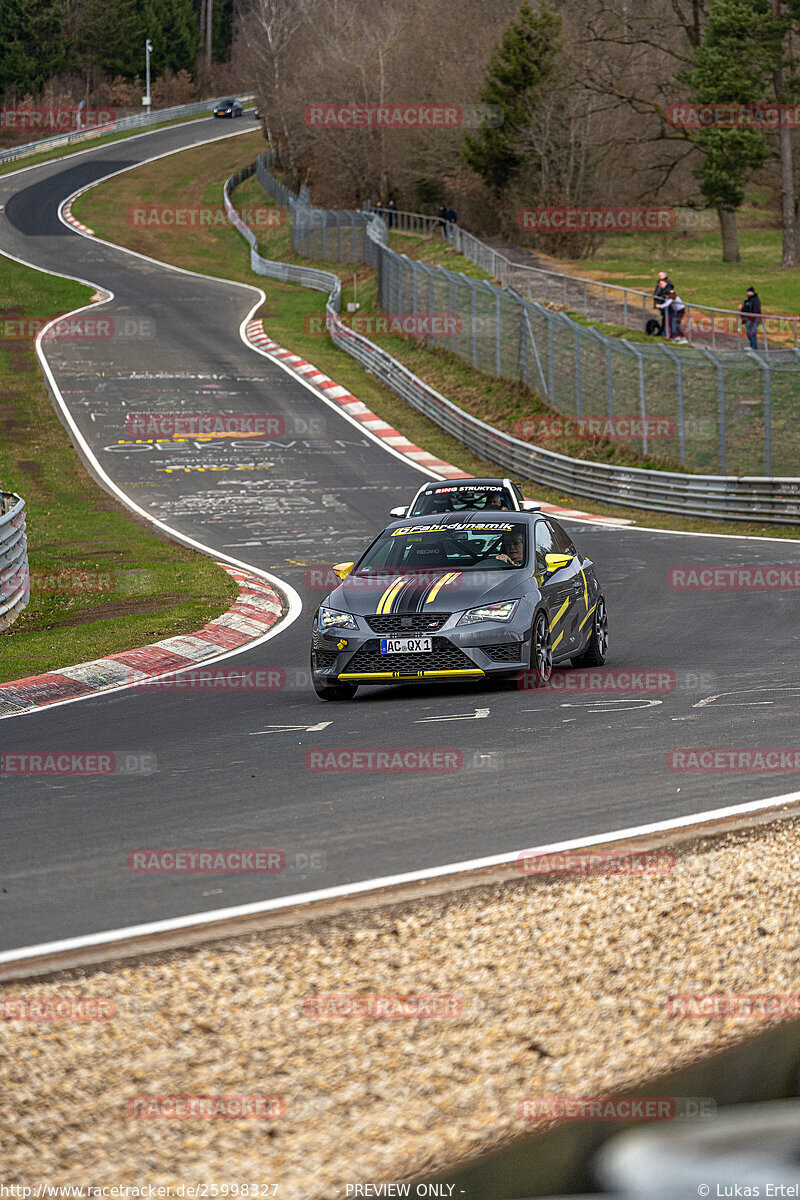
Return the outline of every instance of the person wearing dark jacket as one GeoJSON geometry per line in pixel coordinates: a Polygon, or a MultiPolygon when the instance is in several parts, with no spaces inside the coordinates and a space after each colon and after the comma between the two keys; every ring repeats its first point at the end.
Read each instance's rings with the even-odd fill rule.
{"type": "Polygon", "coordinates": [[[393,228],[396,222],[397,207],[394,199],[390,199],[385,210],[388,220],[388,225],[390,229],[393,228]]]}
{"type": "Polygon", "coordinates": [[[448,211],[445,205],[441,205],[438,210],[437,215],[438,224],[441,230],[442,237],[446,239],[446,231],[447,213],[448,211]]]}
{"type": "Polygon", "coordinates": [[[457,223],[457,213],[451,208],[447,208],[447,221],[453,225],[457,223]]]}
{"type": "Polygon", "coordinates": [[[661,303],[664,299],[667,292],[672,286],[671,282],[664,271],[659,272],[657,283],[654,292],[654,298],[653,307],[661,311],[660,318],[660,327],[658,330],[658,336],[664,336],[667,311],[661,309],[661,303]]]}
{"type": "Polygon", "coordinates": [[[748,316],[743,316],[742,320],[750,346],[754,350],[758,350],[758,329],[760,321],[761,307],[760,298],[752,286],[747,289],[746,299],[738,307],[743,314],[752,314],[748,316]]]}

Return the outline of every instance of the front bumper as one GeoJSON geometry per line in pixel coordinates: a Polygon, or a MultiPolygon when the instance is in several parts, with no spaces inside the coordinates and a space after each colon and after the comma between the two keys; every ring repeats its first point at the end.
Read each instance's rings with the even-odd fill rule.
{"type": "MultiPolygon", "coordinates": [[[[435,681],[445,679],[472,679],[513,675],[528,668],[530,661],[530,624],[518,619],[507,622],[485,622],[480,625],[457,627],[457,618],[440,630],[428,633],[418,629],[408,636],[430,636],[433,647],[431,652],[404,654],[383,654],[380,649],[381,636],[370,630],[319,631],[315,622],[312,640],[312,670],[319,682],[369,684],[435,681]]],[[[400,630],[391,636],[405,636],[400,630]]]]}

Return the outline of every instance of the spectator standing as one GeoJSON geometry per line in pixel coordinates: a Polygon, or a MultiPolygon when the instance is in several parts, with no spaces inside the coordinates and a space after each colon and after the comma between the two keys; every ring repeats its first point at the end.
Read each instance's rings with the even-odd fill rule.
{"type": "MultiPolygon", "coordinates": [[[[659,309],[667,291],[673,286],[666,273],[662,271],[659,273],[657,283],[654,292],[654,297],[653,308],[659,309]]],[[[658,331],[658,336],[664,336],[665,332],[665,323],[667,314],[669,310],[666,309],[661,312],[660,321],[660,328],[658,331]]]]}
{"type": "Polygon", "coordinates": [[[443,238],[447,237],[446,228],[446,223],[448,219],[448,210],[445,205],[441,205],[438,210],[437,216],[438,222],[443,238]]]}
{"type": "Polygon", "coordinates": [[[396,221],[397,208],[394,199],[390,199],[386,207],[386,212],[388,219],[389,228],[393,228],[396,221]]]}
{"type": "Polygon", "coordinates": [[[685,345],[687,339],[683,336],[682,323],[683,316],[687,307],[671,285],[664,294],[664,298],[658,305],[665,315],[667,335],[669,339],[685,345]]]}
{"type": "Polygon", "coordinates": [[[755,289],[751,286],[747,289],[746,298],[739,306],[740,311],[749,316],[743,316],[742,320],[748,339],[750,347],[754,350],[758,350],[758,329],[760,322],[761,306],[760,299],[755,289]]]}
{"type": "Polygon", "coordinates": [[[457,224],[457,215],[455,211],[451,208],[447,209],[447,222],[453,225],[457,224]]]}
{"type": "Polygon", "coordinates": [[[378,217],[383,218],[384,216],[384,208],[382,202],[378,201],[374,211],[378,217]]]}

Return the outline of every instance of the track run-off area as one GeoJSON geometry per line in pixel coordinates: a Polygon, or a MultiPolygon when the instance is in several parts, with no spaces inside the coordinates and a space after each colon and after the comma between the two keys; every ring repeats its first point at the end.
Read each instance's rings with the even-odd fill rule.
{"type": "Polygon", "coordinates": [[[675,572],[692,568],[800,566],[800,543],[784,539],[688,534],[564,521],[580,550],[595,562],[611,621],[608,669],[631,673],[631,689],[571,691],[566,673],[549,689],[520,690],[513,684],[363,688],[350,704],[325,704],[314,696],[308,672],[311,619],[323,593],[324,564],[352,559],[432,473],[397,454],[275,360],[246,344],[243,329],[264,298],[255,279],[252,287],[189,274],[79,234],[58,217],[63,200],[91,182],[144,161],[245,130],[209,119],[145,134],[0,178],[0,250],[26,264],[79,279],[113,296],[90,313],[112,318],[119,337],[58,339],[42,345],[51,388],[80,455],[97,478],[124,502],[220,559],[266,574],[287,600],[287,616],[266,641],[225,661],[226,672],[260,672],[261,689],[126,688],[0,720],[0,750],[16,754],[109,754],[132,770],[89,776],[6,775],[0,778],[4,835],[0,843],[0,951],[7,952],[300,896],[332,893],[416,873],[420,876],[537,847],[604,836],[793,794],[800,775],[787,769],[741,769],[681,769],[681,749],[789,750],[797,744],[798,663],[797,593],[791,586],[684,588],[675,572]],[[279,416],[283,436],[129,443],[128,415],[176,410],[279,416]],[[283,869],[269,872],[156,874],[132,870],[130,855],[149,848],[239,848],[280,850],[283,869]],[[397,750],[419,751],[422,770],[328,770],[315,751],[397,750]],[[449,770],[424,769],[444,749],[449,770]],[[662,680],[653,691],[640,687],[646,672],[662,680]]]}

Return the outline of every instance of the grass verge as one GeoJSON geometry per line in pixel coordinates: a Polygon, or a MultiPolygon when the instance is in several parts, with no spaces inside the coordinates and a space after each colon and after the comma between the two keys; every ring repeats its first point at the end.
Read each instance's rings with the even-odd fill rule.
{"type": "MultiPolygon", "coordinates": [[[[227,608],[239,592],[232,579],[209,559],[152,532],[99,489],[85,470],[54,411],[38,362],[30,335],[26,340],[0,339],[0,486],[25,498],[32,588],[31,603],[16,623],[0,637],[0,683],[136,647],[161,638],[192,631],[227,608]]],[[[86,303],[92,291],[78,283],[38,273],[0,256],[0,310],[12,335],[15,322],[38,323],[86,303]]]]}
{"type": "MultiPolygon", "coordinates": [[[[473,474],[497,474],[497,466],[474,455],[370,375],[318,330],[326,301],[322,293],[252,275],[249,265],[249,247],[232,227],[201,229],[130,228],[125,214],[131,204],[221,205],[223,180],[254,157],[264,144],[257,132],[254,137],[196,148],[135,169],[84,194],[74,205],[74,214],[102,237],[171,263],[220,277],[259,283],[268,298],[262,314],[268,332],[278,341],[312,361],[417,444],[473,474]]],[[[465,409],[494,424],[511,429],[519,418],[550,412],[536,394],[522,385],[478,372],[447,351],[432,350],[409,338],[382,338],[380,343],[428,383],[465,409]]],[[[687,519],[580,500],[524,481],[538,496],[555,503],[586,508],[601,515],[624,517],[662,529],[750,534],[791,538],[800,536],[800,527],[687,519]]],[[[567,438],[553,438],[543,446],[571,456],[637,466],[652,466],[680,470],[678,464],[652,456],[645,458],[616,443],[589,443],[567,438]]],[[[343,282],[343,308],[357,291],[362,314],[377,311],[376,273],[360,263],[355,270],[340,264],[338,270],[343,282]]],[[[266,258],[292,261],[290,231],[285,227],[261,235],[260,251],[266,258]]],[[[447,255],[442,260],[450,269],[479,271],[435,240],[394,235],[399,245],[414,252],[414,243],[429,243],[426,253],[447,255]]],[[[236,189],[235,199],[238,206],[270,203],[255,176],[236,189]]],[[[303,259],[302,263],[335,271],[336,264],[303,259]]]]}

